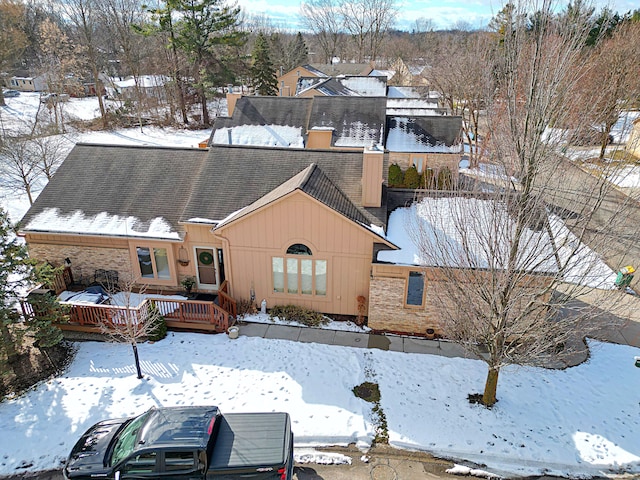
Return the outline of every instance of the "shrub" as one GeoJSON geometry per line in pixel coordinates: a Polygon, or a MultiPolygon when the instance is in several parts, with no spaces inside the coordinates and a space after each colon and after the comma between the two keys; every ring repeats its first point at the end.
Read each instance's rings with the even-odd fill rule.
{"type": "Polygon", "coordinates": [[[415,166],[410,166],[406,171],[404,175],[404,183],[407,188],[415,189],[420,186],[420,177],[415,166]]]}
{"type": "Polygon", "coordinates": [[[389,166],[388,179],[389,177],[389,186],[394,187],[403,186],[404,176],[402,170],[398,164],[393,164],[389,166]]]}
{"type": "Polygon", "coordinates": [[[254,302],[248,299],[238,299],[236,303],[238,317],[245,317],[243,316],[257,313],[257,308],[254,302]]]}
{"type": "Polygon", "coordinates": [[[318,326],[328,323],[328,319],[318,312],[300,306],[292,305],[286,305],[282,306],[276,305],[270,311],[270,318],[272,319],[276,317],[283,321],[290,322],[294,321],[310,327],[318,326]]]}
{"type": "Polygon", "coordinates": [[[157,307],[154,303],[150,308],[150,314],[151,318],[155,318],[154,324],[150,330],[148,335],[148,339],[155,342],[164,339],[167,335],[168,328],[166,322],[165,318],[159,312],[157,307]]]}

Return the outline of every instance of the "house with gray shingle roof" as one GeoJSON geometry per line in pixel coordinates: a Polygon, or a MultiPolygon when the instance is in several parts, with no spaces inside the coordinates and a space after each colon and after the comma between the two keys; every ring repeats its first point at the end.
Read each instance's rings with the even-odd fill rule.
{"type": "Polygon", "coordinates": [[[269,306],[293,303],[334,315],[358,315],[358,297],[369,296],[369,270],[376,251],[396,248],[383,234],[387,218],[385,176],[389,164],[386,153],[376,150],[311,150],[220,145],[205,149],[195,149],[77,144],[23,219],[20,233],[25,237],[32,257],[60,266],[68,259],[75,279],[84,284],[92,283],[96,271],[115,271],[119,279],[132,279],[138,284],[166,292],[179,291],[181,279],[192,276],[197,279],[196,291],[215,294],[224,281],[235,299],[264,298],[269,306]]]}

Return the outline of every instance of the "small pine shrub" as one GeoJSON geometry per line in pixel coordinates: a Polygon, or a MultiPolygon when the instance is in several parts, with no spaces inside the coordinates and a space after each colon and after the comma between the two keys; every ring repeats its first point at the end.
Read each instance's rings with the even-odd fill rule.
{"type": "Polygon", "coordinates": [[[402,170],[398,164],[393,164],[389,166],[388,179],[389,177],[389,186],[394,187],[403,186],[404,176],[402,170]]]}
{"type": "Polygon", "coordinates": [[[278,318],[283,321],[288,322],[294,321],[310,327],[320,326],[328,323],[328,319],[318,312],[296,305],[278,305],[271,308],[269,313],[271,319],[278,318]]]}
{"type": "Polygon", "coordinates": [[[155,342],[159,341],[163,339],[167,336],[168,328],[164,316],[160,315],[156,305],[154,303],[150,308],[150,314],[151,318],[155,317],[155,321],[153,327],[149,332],[148,339],[155,342]]]}
{"type": "Polygon", "coordinates": [[[420,177],[415,166],[410,166],[406,171],[404,175],[404,183],[407,188],[415,189],[420,186],[420,177]]]}

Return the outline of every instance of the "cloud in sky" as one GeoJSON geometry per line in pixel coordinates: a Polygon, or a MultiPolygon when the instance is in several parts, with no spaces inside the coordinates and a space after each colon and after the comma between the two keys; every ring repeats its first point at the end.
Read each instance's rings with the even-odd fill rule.
{"type": "MultiPolygon", "coordinates": [[[[472,0],[464,2],[457,0],[396,0],[399,11],[396,27],[405,30],[413,30],[416,20],[422,18],[431,20],[436,29],[446,29],[463,22],[474,28],[485,27],[493,16],[503,8],[505,2],[493,0],[472,0]]],[[[238,0],[238,4],[247,15],[267,15],[275,26],[297,30],[303,30],[299,14],[301,0],[238,0]]],[[[594,4],[597,10],[607,6],[613,10],[622,14],[640,8],[636,0],[596,0],[594,4]]],[[[558,9],[564,9],[569,0],[557,1],[558,9]]]]}

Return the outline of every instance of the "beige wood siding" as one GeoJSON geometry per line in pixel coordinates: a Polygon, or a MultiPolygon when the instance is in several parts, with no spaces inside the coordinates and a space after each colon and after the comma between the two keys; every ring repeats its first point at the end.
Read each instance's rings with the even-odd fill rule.
{"type": "Polygon", "coordinates": [[[384,156],[382,151],[365,150],[363,156],[362,201],[364,207],[380,207],[382,200],[383,167],[384,161],[384,156]]]}
{"type": "Polygon", "coordinates": [[[311,149],[331,149],[331,142],[333,134],[333,129],[330,130],[312,130],[308,131],[308,136],[306,148],[311,149]]]}
{"type": "Polygon", "coordinates": [[[296,92],[297,82],[300,77],[315,77],[316,75],[310,72],[306,68],[298,67],[278,77],[278,86],[279,96],[295,96],[296,92]]]}
{"type": "Polygon", "coordinates": [[[227,245],[225,252],[227,256],[227,276],[230,280],[233,297],[248,299],[252,288],[255,292],[257,303],[266,298],[269,307],[291,303],[305,306],[324,313],[352,315],[357,315],[357,299],[359,295],[368,297],[370,268],[375,236],[301,192],[295,192],[219,230],[219,234],[227,245]],[[327,296],[316,296],[273,292],[272,257],[285,257],[287,248],[296,243],[302,243],[309,247],[313,254],[312,259],[327,260],[327,296]]]}

